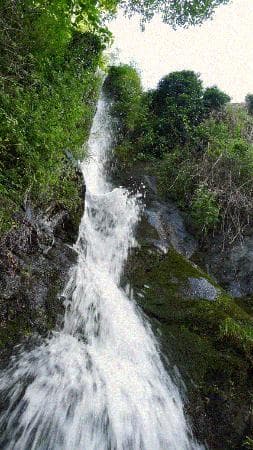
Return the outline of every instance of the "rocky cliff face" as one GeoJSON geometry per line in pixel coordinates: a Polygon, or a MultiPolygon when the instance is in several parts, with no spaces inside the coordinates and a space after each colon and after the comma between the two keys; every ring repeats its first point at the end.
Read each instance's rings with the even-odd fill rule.
{"type": "Polygon", "coordinates": [[[187,231],[183,215],[171,202],[162,202],[156,191],[154,179],[144,176],[145,171],[141,168],[127,177],[126,172],[121,182],[144,191],[146,207],[137,232],[138,246],[130,255],[123,284],[127,286],[153,326],[154,331],[159,341],[164,358],[169,370],[186,393],[186,409],[196,435],[210,450],[218,450],[247,449],[247,438],[253,435],[252,397],[253,349],[252,330],[252,310],[247,302],[243,301],[238,302],[230,295],[209,275],[189,259],[198,251],[197,241],[187,231]]]}
{"type": "Polygon", "coordinates": [[[160,237],[161,245],[163,240],[167,248],[169,243],[177,251],[198,264],[201,267],[223,287],[232,297],[241,298],[253,295],[253,235],[252,230],[240,241],[236,240],[230,244],[224,244],[224,237],[220,234],[210,237],[202,244],[188,231],[186,223],[191,222],[180,211],[173,202],[169,201],[163,202],[159,197],[156,187],[155,177],[145,175],[143,178],[148,191],[147,196],[149,198],[147,215],[149,216],[149,221],[157,230],[160,237]],[[165,242],[167,238],[167,245],[165,242]]]}
{"type": "Polygon", "coordinates": [[[26,204],[24,210],[16,214],[14,227],[0,240],[0,341],[2,360],[9,356],[14,345],[18,344],[33,333],[44,334],[57,325],[57,320],[61,318],[63,311],[63,300],[60,295],[67,278],[69,270],[76,260],[76,253],[72,246],[77,238],[78,226],[83,210],[82,180],[79,176],[80,192],[80,199],[79,212],[75,218],[71,217],[66,209],[61,205],[53,204],[45,211],[33,208],[32,204],[26,204]]]}
{"type": "Polygon", "coordinates": [[[242,309],[211,279],[207,275],[172,248],[165,252],[150,242],[150,229],[147,225],[146,243],[142,232],[141,236],[142,244],[130,257],[127,268],[127,282],[130,286],[138,303],[153,325],[154,331],[160,342],[165,361],[170,361],[169,371],[178,376],[175,366],[178,369],[187,388],[187,400],[186,407],[196,436],[212,450],[229,450],[243,448],[243,443],[250,431],[252,424],[252,358],[249,351],[236,340],[236,336],[224,335],[223,330],[228,318],[238,324],[251,324],[251,317],[242,309]]]}
{"type": "Polygon", "coordinates": [[[209,241],[207,245],[196,253],[195,257],[208,273],[211,273],[220,284],[234,297],[240,298],[253,295],[253,234],[244,237],[243,241],[239,242],[237,241],[223,249],[222,246],[222,236],[216,236],[209,241]]]}
{"type": "MultiPolygon", "coordinates": [[[[142,168],[136,168],[136,173],[118,172],[117,181],[145,192],[146,207],[137,231],[138,247],[133,250],[129,258],[122,284],[133,293],[140,307],[149,320],[160,343],[165,365],[186,395],[186,409],[195,434],[211,450],[246,450],[253,434],[252,397],[253,351],[252,326],[253,309],[250,301],[242,299],[236,300],[230,295],[209,275],[189,259],[196,255],[198,247],[197,241],[187,230],[183,216],[173,203],[161,201],[157,193],[154,179],[146,176],[142,168]]],[[[16,344],[30,342],[29,335],[43,335],[53,328],[60,325],[64,310],[61,292],[68,276],[69,269],[76,262],[76,254],[72,246],[77,236],[78,225],[83,209],[83,195],[80,181],[80,212],[75,221],[61,205],[52,204],[47,211],[34,210],[31,204],[26,204],[24,210],[15,216],[15,226],[0,242],[0,342],[2,354],[1,363],[5,363],[16,344]]]]}

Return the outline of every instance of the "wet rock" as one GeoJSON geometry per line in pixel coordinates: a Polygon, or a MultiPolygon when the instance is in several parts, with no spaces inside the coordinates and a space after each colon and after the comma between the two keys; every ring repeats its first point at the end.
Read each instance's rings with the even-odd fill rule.
{"type": "Polygon", "coordinates": [[[173,248],[178,252],[188,258],[194,254],[198,247],[198,243],[194,236],[189,233],[185,224],[184,216],[172,201],[162,201],[158,193],[156,177],[146,173],[146,167],[144,163],[140,162],[134,165],[131,170],[122,171],[122,168],[116,168],[114,175],[114,182],[125,186],[130,190],[139,191],[143,196],[143,203],[145,203],[144,218],[148,224],[156,230],[156,237],[152,238],[152,244],[162,251],[167,252],[169,248],[173,248]]]}
{"type": "Polygon", "coordinates": [[[155,176],[149,175],[144,175],[143,179],[146,186],[149,188],[150,192],[156,196],[158,195],[157,182],[157,180],[155,176]]]}
{"type": "Polygon", "coordinates": [[[184,288],[182,292],[185,298],[196,299],[205,299],[211,301],[212,301],[216,300],[220,292],[219,290],[215,288],[213,284],[211,284],[206,278],[200,277],[202,278],[197,278],[189,277],[188,280],[187,287],[184,288]]]}
{"type": "MultiPolygon", "coordinates": [[[[71,220],[67,210],[60,205],[53,204],[45,211],[35,210],[30,203],[24,210],[19,212],[15,218],[16,224],[0,242],[0,346],[3,359],[11,353],[13,346],[32,333],[46,334],[56,324],[63,311],[63,304],[60,294],[67,280],[69,270],[76,261],[77,256],[75,251],[71,246],[77,238],[78,228],[71,220]]],[[[80,220],[82,211],[80,207],[80,220]]],[[[84,202],[80,198],[80,203],[84,202]]]]}
{"type": "MultiPolygon", "coordinates": [[[[163,201],[158,191],[156,178],[152,173],[152,165],[146,162],[138,162],[130,166],[126,165],[122,171],[122,165],[115,165],[114,181],[118,184],[122,184],[130,190],[144,192],[144,200],[146,205],[145,216],[145,220],[156,232],[149,232],[146,240],[148,241],[159,250],[166,253],[169,248],[173,248],[178,252],[195,262],[209,274],[231,295],[235,297],[241,297],[248,296],[253,294],[253,235],[244,236],[243,243],[234,243],[223,249],[224,237],[220,235],[205,237],[202,243],[194,236],[194,228],[189,217],[186,217],[174,203],[169,200],[163,201]]],[[[142,229],[141,234],[141,241],[145,240],[144,234],[142,229]]],[[[147,225],[144,226],[148,229],[147,225]]]]}
{"type": "Polygon", "coordinates": [[[217,281],[234,297],[241,297],[253,294],[253,236],[246,236],[242,243],[237,243],[227,247],[221,251],[221,237],[210,242],[199,255],[201,265],[206,268],[207,271],[214,276],[217,281]]]}
{"type": "Polygon", "coordinates": [[[166,202],[166,204],[156,200],[151,202],[151,207],[147,209],[145,213],[148,221],[157,231],[159,238],[158,242],[154,242],[158,247],[167,251],[170,246],[186,257],[190,258],[197,248],[197,242],[192,235],[190,235],[186,229],[182,215],[176,206],[171,202],[166,202]]]}

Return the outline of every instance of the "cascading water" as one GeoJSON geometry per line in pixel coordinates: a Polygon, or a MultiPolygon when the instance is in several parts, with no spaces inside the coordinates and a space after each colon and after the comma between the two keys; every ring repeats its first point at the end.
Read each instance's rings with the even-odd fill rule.
{"type": "Polygon", "coordinates": [[[140,208],[138,199],[122,188],[114,188],[106,181],[105,164],[110,146],[110,130],[105,102],[100,99],[89,140],[89,158],[81,165],[87,187],[85,212],[80,227],[76,249],[78,253],[78,263],[72,272],[64,293],[66,300],[66,310],[63,329],[29,352],[24,352],[2,373],[0,389],[6,408],[0,419],[0,448],[11,450],[194,450],[201,448],[192,439],[184,417],[182,402],[178,391],[163,367],[159,357],[158,348],[149,326],[143,320],[134,304],[119,286],[121,273],[130,247],[134,245],[133,229],[138,220],[140,208]]]}

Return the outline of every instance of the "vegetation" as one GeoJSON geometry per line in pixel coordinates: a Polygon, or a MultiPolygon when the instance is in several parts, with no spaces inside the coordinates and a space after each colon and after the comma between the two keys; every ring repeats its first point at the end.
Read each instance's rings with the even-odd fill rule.
{"type": "Polygon", "coordinates": [[[253,449],[253,439],[252,439],[249,437],[247,437],[244,443],[245,448],[249,449],[253,449]]]}
{"type": "Polygon", "coordinates": [[[208,112],[214,110],[219,110],[227,103],[232,99],[226,94],[220,90],[217,86],[212,86],[214,87],[207,88],[204,93],[203,96],[204,107],[208,112]]]}
{"type": "MultiPolygon", "coordinates": [[[[117,6],[122,6],[129,15],[141,11],[144,22],[152,17],[155,12],[163,11],[163,18],[168,23],[181,26],[200,22],[209,17],[218,5],[228,0],[180,1],[158,1],[150,0],[144,4],[140,1],[100,0],[95,1],[89,0],[2,0],[0,7],[0,23],[1,27],[0,42],[0,188],[1,201],[0,233],[9,229],[13,222],[13,212],[21,208],[25,198],[31,198],[34,204],[44,205],[53,200],[62,204],[74,214],[78,198],[78,190],[75,174],[66,157],[66,151],[72,153],[76,159],[81,155],[81,146],[88,134],[100,83],[97,68],[102,65],[102,52],[112,36],[105,25],[105,20],[115,14],[117,6]]],[[[122,124],[127,123],[122,133],[128,128],[133,130],[136,117],[140,119],[143,109],[140,82],[134,71],[127,74],[124,93],[125,113],[122,109],[122,124]],[[136,102],[133,108],[129,89],[134,89],[136,102]],[[128,87],[131,78],[132,88],[128,87]]]]}
{"type": "Polygon", "coordinates": [[[229,105],[230,97],[215,86],[210,88],[204,89],[198,74],[191,71],[174,72],[164,77],[159,83],[157,89],[147,92],[140,92],[137,73],[132,67],[120,66],[110,69],[106,85],[107,92],[113,99],[112,115],[121,131],[118,136],[117,152],[122,162],[129,165],[140,159],[149,161],[150,170],[157,175],[159,187],[162,194],[175,200],[181,208],[188,212],[196,229],[203,235],[220,230],[229,242],[241,238],[247,229],[252,225],[253,209],[252,205],[253,191],[253,149],[252,142],[253,120],[243,107],[235,108],[229,105]],[[130,90],[133,78],[138,89],[127,100],[118,92],[116,97],[112,88],[117,79],[117,85],[127,90],[127,78],[131,72],[130,90]],[[131,125],[125,118],[131,115],[131,125]],[[124,70],[124,78],[120,75],[124,70]]]}
{"type": "Polygon", "coordinates": [[[213,15],[215,8],[222,4],[226,4],[231,0],[155,0],[148,0],[144,2],[139,0],[122,0],[120,3],[128,14],[138,13],[141,14],[143,24],[151,19],[157,12],[161,14],[163,21],[175,27],[180,26],[185,26],[201,24],[205,20],[213,15]]]}
{"type": "Polygon", "coordinates": [[[221,335],[230,339],[234,341],[235,346],[239,346],[239,349],[243,350],[250,359],[253,347],[253,329],[252,324],[244,324],[234,320],[230,317],[227,317],[220,326],[221,335]]]}
{"type": "Polygon", "coordinates": [[[115,102],[113,106],[113,115],[118,118],[119,132],[122,138],[130,137],[131,134],[134,130],[137,120],[139,120],[139,116],[142,112],[141,101],[142,91],[140,79],[135,69],[126,65],[121,65],[120,67],[112,66],[110,70],[110,76],[107,77],[104,84],[104,90],[107,94],[111,94],[115,102]]]}
{"type": "Polygon", "coordinates": [[[227,450],[243,448],[241,440],[245,440],[244,433],[248,436],[246,441],[249,445],[252,441],[251,431],[246,428],[247,414],[245,410],[250,410],[251,406],[252,384],[251,380],[253,359],[252,358],[253,338],[252,316],[244,309],[242,301],[240,306],[219,287],[210,277],[173,249],[169,249],[167,254],[155,251],[150,244],[149,228],[144,228],[145,243],[133,252],[128,263],[128,278],[136,294],[136,300],[150,320],[159,340],[163,352],[168,358],[171,369],[175,363],[187,386],[188,408],[191,418],[196,425],[195,432],[202,442],[206,442],[208,449],[227,450]],[[187,298],[188,281],[191,277],[205,279],[217,289],[217,299],[213,301],[199,298],[187,298]]]}
{"type": "Polygon", "coordinates": [[[19,2],[3,0],[1,7],[0,63],[1,67],[0,118],[0,182],[1,204],[0,231],[6,231],[12,223],[12,212],[21,207],[25,198],[30,197],[36,205],[44,205],[53,200],[61,203],[73,213],[79,203],[78,188],[75,171],[66,158],[65,151],[70,151],[77,159],[81,154],[81,147],[89,131],[100,81],[96,73],[97,67],[102,63],[101,54],[108,36],[98,25],[91,22],[82,34],[72,23],[67,1],[56,0],[49,3],[41,1],[23,0],[19,2]]]}
{"type": "Polygon", "coordinates": [[[190,138],[194,127],[201,122],[204,112],[202,97],[203,97],[203,90],[202,83],[198,75],[191,71],[184,71],[180,72],[174,72],[165,77],[159,82],[158,87],[152,94],[151,108],[155,117],[154,124],[156,139],[156,154],[162,154],[166,148],[171,149],[178,145],[184,145],[190,138]]]}

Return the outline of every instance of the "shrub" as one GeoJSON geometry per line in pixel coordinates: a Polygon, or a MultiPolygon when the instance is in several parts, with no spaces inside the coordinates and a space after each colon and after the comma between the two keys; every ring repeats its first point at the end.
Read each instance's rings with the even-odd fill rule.
{"type": "Polygon", "coordinates": [[[111,68],[106,82],[107,94],[114,98],[113,112],[121,131],[118,144],[118,157],[126,164],[131,165],[139,159],[149,161],[151,172],[157,175],[159,189],[163,196],[172,198],[189,214],[200,232],[207,234],[211,232],[221,232],[224,238],[224,244],[235,240],[242,239],[245,232],[253,226],[253,118],[247,114],[246,109],[225,104],[230,98],[215,86],[204,91],[198,75],[191,71],[174,72],[163,78],[156,89],[142,94],[135,69],[123,66],[119,68],[111,68]]]}
{"type": "Polygon", "coordinates": [[[162,139],[168,149],[178,145],[183,145],[190,140],[193,129],[202,119],[203,115],[203,101],[202,103],[203,92],[202,83],[198,75],[191,71],[182,71],[180,72],[174,72],[165,77],[159,82],[157,90],[153,94],[153,99],[152,106],[156,115],[155,130],[159,141],[157,146],[159,146],[162,139]]]}
{"type": "Polygon", "coordinates": [[[226,94],[220,90],[217,86],[212,86],[214,87],[207,88],[204,93],[203,98],[204,107],[205,107],[208,112],[214,110],[219,110],[232,99],[226,94]]]}
{"type": "Polygon", "coordinates": [[[212,229],[216,226],[219,221],[220,217],[220,209],[217,203],[216,198],[214,192],[210,191],[206,185],[200,185],[197,189],[194,196],[191,206],[191,214],[194,221],[202,230],[205,234],[211,229],[212,229]]]}
{"type": "Polygon", "coordinates": [[[176,201],[178,205],[184,209],[190,200],[194,191],[194,181],[192,177],[193,169],[193,162],[190,154],[186,148],[183,149],[179,147],[163,155],[163,158],[153,163],[153,167],[152,169],[157,177],[158,181],[158,187],[161,194],[166,198],[171,198],[176,201]]]}
{"type": "Polygon", "coordinates": [[[120,128],[120,133],[125,137],[129,136],[137,126],[142,111],[141,108],[141,100],[142,90],[140,78],[135,68],[127,65],[110,66],[107,77],[104,83],[104,90],[105,94],[113,99],[114,103],[112,109],[112,115],[115,117],[120,128]]]}

